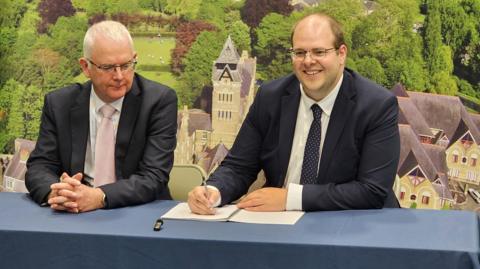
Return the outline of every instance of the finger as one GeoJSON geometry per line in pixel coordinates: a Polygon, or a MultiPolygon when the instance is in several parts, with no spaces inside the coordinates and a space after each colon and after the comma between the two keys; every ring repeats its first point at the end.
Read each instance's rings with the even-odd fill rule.
{"type": "Polygon", "coordinates": [[[205,204],[198,203],[198,201],[194,202],[189,202],[188,204],[192,213],[203,215],[214,215],[216,211],[212,208],[204,205],[205,204]]]}
{"type": "Polygon", "coordinates": [[[60,181],[61,181],[65,178],[70,176],[65,172],[64,171],[60,177],[60,181]]]}
{"type": "Polygon", "coordinates": [[[81,182],[78,180],[74,178],[71,177],[67,177],[62,180],[63,183],[67,183],[73,186],[77,186],[81,185],[81,182]]]}
{"type": "Polygon", "coordinates": [[[75,180],[81,181],[83,177],[83,174],[82,173],[78,173],[76,174],[71,178],[77,179],[75,180]]]}
{"type": "Polygon", "coordinates": [[[270,210],[266,207],[264,205],[260,205],[260,206],[251,207],[247,207],[241,208],[248,211],[257,212],[261,212],[272,211],[270,210]]]}
{"type": "Polygon", "coordinates": [[[78,198],[78,194],[73,191],[66,189],[62,189],[58,191],[58,195],[65,197],[69,200],[74,200],[78,198]]]}
{"type": "Polygon", "coordinates": [[[247,197],[241,200],[237,205],[237,207],[242,208],[256,207],[260,206],[264,204],[263,200],[255,197],[248,197],[247,195],[247,197]]]}
{"type": "Polygon", "coordinates": [[[65,211],[68,209],[61,204],[51,204],[50,207],[55,210],[60,211],[65,211]]]}
{"type": "Polygon", "coordinates": [[[79,210],[76,208],[69,208],[62,205],[54,204],[55,205],[51,205],[51,208],[57,211],[64,211],[72,213],[79,213],[79,210]]]}
{"type": "Polygon", "coordinates": [[[220,193],[218,191],[210,189],[208,189],[209,194],[208,197],[209,204],[212,206],[220,199],[220,193]]]}
{"type": "Polygon", "coordinates": [[[62,183],[55,183],[50,186],[52,190],[58,191],[59,190],[64,189],[73,190],[74,188],[75,187],[70,184],[65,182],[60,182],[62,183]]]}
{"type": "Polygon", "coordinates": [[[50,186],[51,190],[51,191],[48,196],[48,199],[52,198],[57,196],[57,190],[52,188],[52,186],[50,186]]]}
{"type": "Polygon", "coordinates": [[[207,195],[207,192],[203,186],[199,186],[195,188],[194,188],[192,192],[191,191],[194,200],[195,200],[199,203],[206,205],[211,208],[211,204],[208,198],[211,193],[210,190],[207,195]]]}
{"type": "Polygon", "coordinates": [[[72,201],[69,201],[64,203],[63,202],[62,206],[68,209],[77,209],[78,211],[78,205],[77,203],[72,201]]]}
{"type": "Polygon", "coordinates": [[[48,201],[48,204],[52,205],[53,204],[62,204],[68,201],[70,201],[65,197],[61,196],[57,196],[52,198],[51,197],[48,201]]]}
{"type": "MultiPolygon", "coordinates": [[[[188,201],[187,201],[191,211],[194,213],[199,214],[213,214],[216,212],[210,207],[210,202],[206,199],[204,190],[202,190],[196,188],[190,192],[189,193],[188,197],[188,201]]],[[[201,188],[203,189],[203,187],[199,187],[201,188]]]]}

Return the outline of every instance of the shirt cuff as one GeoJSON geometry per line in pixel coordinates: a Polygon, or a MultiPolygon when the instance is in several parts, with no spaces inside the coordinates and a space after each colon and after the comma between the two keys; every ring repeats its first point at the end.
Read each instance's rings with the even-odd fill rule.
{"type": "MultiPolygon", "coordinates": [[[[213,204],[213,207],[218,207],[221,203],[221,195],[220,195],[218,200],[213,204]]],[[[220,193],[217,187],[209,185],[207,185],[207,188],[215,190],[219,192],[220,193]]]]}
{"type": "Polygon", "coordinates": [[[291,183],[289,183],[288,186],[286,209],[288,211],[302,211],[302,197],[303,185],[291,183]]]}

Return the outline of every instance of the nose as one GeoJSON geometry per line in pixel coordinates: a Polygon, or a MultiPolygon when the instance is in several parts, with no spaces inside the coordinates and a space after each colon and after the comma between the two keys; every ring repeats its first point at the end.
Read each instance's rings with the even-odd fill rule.
{"type": "Polygon", "coordinates": [[[114,73],[114,79],[119,80],[123,79],[123,73],[120,67],[121,66],[115,66],[114,73]]]}
{"type": "Polygon", "coordinates": [[[307,51],[305,55],[305,59],[304,57],[303,62],[305,65],[309,65],[313,63],[314,62],[316,61],[312,58],[311,53],[310,51],[307,51]]]}

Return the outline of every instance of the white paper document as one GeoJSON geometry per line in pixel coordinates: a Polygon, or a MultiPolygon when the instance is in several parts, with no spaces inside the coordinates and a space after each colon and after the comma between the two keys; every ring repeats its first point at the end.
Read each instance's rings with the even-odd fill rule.
{"type": "Polygon", "coordinates": [[[179,203],[162,216],[162,218],[167,219],[197,220],[204,221],[229,221],[246,223],[267,224],[280,224],[293,225],[303,216],[304,212],[302,211],[292,211],[270,212],[255,212],[238,209],[236,205],[225,205],[225,206],[216,208],[216,215],[200,215],[192,213],[187,203],[179,203]]]}

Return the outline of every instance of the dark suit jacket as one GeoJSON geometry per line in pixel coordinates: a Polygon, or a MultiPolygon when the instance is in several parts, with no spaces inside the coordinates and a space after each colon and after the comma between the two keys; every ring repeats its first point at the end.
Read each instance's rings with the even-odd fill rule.
{"type": "MultiPolygon", "coordinates": [[[[399,158],[399,133],[397,123],[398,105],[396,97],[384,88],[351,71],[346,69],[341,87],[333,108],[323,148],[317,181],[320,184],[304,185],[302,196],[303,210],[317,210],[361,209],[389,207],[399,207],[398,202],[392,190],[399,158]]],[[[260,169],[264,170],[267,181],[265,186],[276,187],[283,186],[289,162],[300,98],[299,80],[292,74],[263,85],[259,90],[230,152],[220,166],[210,177],[208,182],[220,190],[223,204],[236,200],[244,194],[255,179],[260,169]]]]}
{"type": "MultiPolygon", "coordinates": [[[[117,182],[99,187],[106,193],[108,208],[112,208],[148,202],[157,199],[171,199],[167,184],[169,179],[169,175],[173,162],[173,154],[176,143],[177,117],[177,100],[175,92],[167,87],[144,78],[136,74],[131,89],[125,96],[119,121],[115,149],[115,162],[117,182]]],[[[27,163],[26,184],[32,198],[39,204],[45,203],[50,190],[50,185],[59,181],[59,176],[64,172],[73,175],[84,170],[87,141],[89,133],[89,104],[91,88],[91,81],[82,85],[77,84],[49,93],[45,97],[38,140],[36,146],[27,163]]]]}

